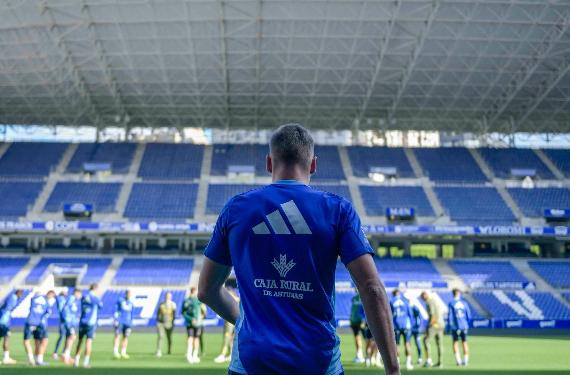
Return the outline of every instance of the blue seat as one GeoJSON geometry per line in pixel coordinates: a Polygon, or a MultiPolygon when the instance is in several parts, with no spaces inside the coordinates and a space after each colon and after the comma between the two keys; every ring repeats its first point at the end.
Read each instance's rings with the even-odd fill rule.
{"type": "Polygon", "coordinates": [[[543,151],[554,164],[566,177],[570,177],[570,150],[566,149],[544,149],[543,151]]]}
{"type": "Polygon", "coordinates": [[[95,212],[107,213],[116,211],[115,207],[121,187],[121,183],[94,183],[72,182],[61,182],[57,183],[44,208],[45,212],[56,212],[61,211],[63,204],[68,203],[76,203],[76,202],[93,204],[95,212]]]}
{"type": "Polygon", "coordinates": [[[508,191],[519,207],[525,216],[532,217],[544,217],[544,209],[570,209],[570,190],[563,188],[534,188],[530,189],[520,188],[509,188],[508,191]]]}
{"type": "Polygon", "coordinates": [[[529,281],[508,261],[486,261],[452,260],[448,263],[454,271],[462,278],[467,285],[475,285],[487,282],[502,282],[506,283],[511,282],[515,282],[524,283],[529,281]]]}
{"type": "Polygon", "coordinates": [[[44,182],[27,182],[5,181],[0,183],[0,217],[7,218],[15,218],[25,216],[36,200],[44,186],[44,182]]]}
{"type": "Polygon", "coordinates": [[[261,187],[263,185],[243,184],[210,184],[208,187],[208,193],[206,207],[206,214],[218,215],[224,206],[233,196],[261,187]]]}
{"type": "Polygon", "coordinates": [[[112,168],[112,172],[120,174],[128,172],[131,163],[137,146],[135,143],[80,143],[66,169],[68,173],[76,173],[83,172],[83,163],[110,163],[112,168]]]}
{"type": "Polygon", "coordinates": [[[125,209],[124,216],[130,218],[162,219],[167,218],[177,218],[182,219],[194,217],[194,213],[196,202],[198,188],[198,184],[180,183],[136,183],[134,184],[125,209]]]}
{"type": "Polygon", "coordinates": [[[10,282],[21,270],[29,261],[29,257],[0,257],[0,284],[6,284],[10,282]]]}
{"type": "Polygon", "coordinates": [[[269,152],[269,149],[267,145],[250,144],[218,144],[213,146],[212,162],[211,169],[211,175],[218,176],[227,176],[229,165],[249,165],[254,166],[255,174],[259,176],[268,175],[265,164],[266,160],[266,156],[269,152]]]}
{"type": "Polygon", "coordinates": [[[191,144],[179,144],[151,143],[146,145],[145,150],[137,176],[150,180],[192,180],[200,177],[204,150],[204,146],[191,144]]]}
{"type": "Polygon", "coordinates": [[[12,143],[0,159],[0,176],[9,177],[32,177],[36,178],[48,176],[52,169],[56,167],[68,146],[68,143],[12,143]]]}
{"type": "Polygon", "coordinates": [[[182,285],[188,285],[194,263],[194,259],[173,258],[169,259],[165,258],[125,258],[118,269],[113,282],[116,285],[182,285]]]}
{"type": "Polygon", "coordinates": [[[530,292],[520,291],[516,292],[488,291],[479,291],[473,293],[473,297],[496,319],[529,319],[533,320],[550,319],[558,319],[565,320],[570,319],[570,309],[564,305],[549,293],[545,292],[530,292]],[[499,295],[503,293],[513,302],[522,307],[522,311],[517,311],[509,304],[501,302],[499,295]],[[527,298],[533,305],[524,302],[527,298]],[[533,306],[537,306],[535,310],[529,309],[533,306]]]}
{"type": "Polygon", "coordinates": [[[556,288],[570,288],[570,261],[553,262],[547,261],[540,261],[529,261],[530,267],[542,277],[546,281],[551,285],[556,288]]]}
{"type": "Polygon", "coordinates": [[[468,150],[467,148],[449,147],[443,148],[419,148],[413,149],[417,159],[423,169],[424,173],[430,180],[438,182],[485,182],[487,179],[468,150]]]}
{"type": "Polygon", "coordinates": [[[386,208],[415,208],[417,216],[436,216],[422,187],[412,186],[365,186],[363,185],[359,187],[367,215],[372,216],[385,216],[386,212],[386,208]]]}
{"type": "Polygon", "coordinates": [[[497,177],[504,178],[511,178],[511,169],[535,169],[538,177],[545,179],[550,179],[554,178],[551,172],[532,150],[528,149],[520,149],[510,148],[500,149],[482,148],[478,150],[482,156],[497,177]]]}
{"type": "Polygon", "coordinates": [[[403,148],[373,147],[353,146],[346,148],[351,164],[354,175],[358,177],[368,177],[371,167],[393,167],[397,168],[398,176],[406,178],[414,178],[416,177],[408,160],[403,148]]]}
{"type": "Polygon", "coordinates": [[[26,284],[37,284],[50,265],[55,264],[84,264],[87,266],[87,270],[81,281],[83,285],[98,282],[101,280],[111,263],[111,258],[100,257],[96,258],[87,258],[51,257],[44,257],[39,262],[30,272],[26,279],[26,284]]]}
{"type": "Polygon", "coordinates": [[[516,218],[495,188],[487,187],[447,187],[437,186],[434,190],[446,212],[452,219],[464,224],[471,222],[481,224],[485,223],[492,224],[507,224],[511,225],[516,218]]]}
{"type": "Polygon", "coordinates": [[[336,181],[345,179],[345,177],[337,147],[335,146],[323,146],[315,145],[315,155],[317,158],[317,172],[310,178],[314,181],[325,180],[331,180],[336,181]]]}

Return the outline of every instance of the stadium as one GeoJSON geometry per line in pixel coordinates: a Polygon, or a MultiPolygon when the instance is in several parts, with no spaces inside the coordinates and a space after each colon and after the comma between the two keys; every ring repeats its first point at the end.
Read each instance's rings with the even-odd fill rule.
{"type": "MultiPolygon", "coordinates": [[[[300,123],[314,136],[318,167],[309,185],[351,201],[362,221],[362,228],[375,253],[374,263],[389,293],[398,288],[420,313],[422,336],[430,317],[421,293],[425,291],[446,311],[454,289],[459,289],[470,308],[470,367],[456,367],[450,334],[443,336],[443,368],[422,368],[412,344],[415,374],[564,374],[570,370],[570,89],[570,0],[164,0],[5,0],[0,3],[0,308],[19,290],[23,290],[11,312],[10,356],[17,364],[0,364],[0,374],[65,374],[85,371],[52,358],[61,318],[55,306],[48,320],[49,341],[44,368],[29,367],[21,338],[36,293],[88,288],[95,283],[101,303],[90,373],[165,373],[227,374],[227,361],[215,361],[222,343],[223,320],[208,308],[204,317],[204,346],[199,363],[187,363],[184,318],[177,310],[172,355],[155,356],[158,308],[168,293],[180,308],[192,286],[197,286],[207,246],[223,206],[233,196],[273,183],[265,165],[269,139],[279,124],[300,123]],[[113,337],[117,303],[128,289],[131,293],[133,326],[128,359],[113,359],[113,337]]],[[[346,374],[380,373],[382,369],[352,360],[357,356],[350,324],[355,285],[340,259],[336,267],[334,309],[346,374]]],[[[282,230],[296,232],[291,218],[281,209],[282,230]]],[[[265,226],[268,234],[280,234],[269,217],[265,226]]]]}

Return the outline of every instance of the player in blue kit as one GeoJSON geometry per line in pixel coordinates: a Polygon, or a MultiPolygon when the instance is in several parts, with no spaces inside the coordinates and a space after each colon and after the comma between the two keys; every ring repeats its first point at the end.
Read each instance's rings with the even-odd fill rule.
{"type": "Polygon", "coordinates": [[[48,324],[47,320],[52,312],[52,305],[55,294],[53,291],[48,291],[46,296],[37,291],[32,298],[30,304],[30,311],[24,326],[24,345],[29,364],[41,366],[45,365],[43,358],[48,344],[48,324]],[[32,350],[31,338],[34,339],[35,348],[32,350]]]}
{"type": "Polygon", "coordinates": [[[66,339],[63,357],[63,362],[66,364],[71,364],[71,349],[76,336],[77,328],[78,330],[80,304],[82,295],[81,290],[76,288],[71,296],[68,297],[64,306],[63,310],[64,330],[64,334],[66,339]]]}
{"type": "Polygon", "coordinates": [[[10,330],[11,316],[12,312],[18,305],[21,300],[23,294],[23,290],[17,289],[8,295],[0,307],[0,337],[3,341],[3,355],[2,364],[8,365],[11,364],[16,364],[16,361],[10,357],[9,346],[10,330]]]}
{"type": "Polygon", "coordinates": [[[412,370],[413,368],[411,356],[411,348],[412,324],[413,316],[410,307],[409,302],[403,297],[398,289],[395,289],[392,293],[393,296],[390,302],[394,323],[395,337],[399,353],[399,348],[401,336],[404,336],[404,343],[406,359],[406,366],[407,370],[412,370]]]}
{"type": "Polygon", "coordinates": [[[52,357],[57,360],[58,358],[59,347],[64,340],[65,334],[65,319],[63,311],[67,300],[68,291],[67,288],[63,288],[60,292],[56,299],[56,307],[58,312],[59,320],[59,334],[54,350],[52,357]]]}
{"type": "Polygon", "coordinates": [[[74,366],[79,368],[81,347],[85,337],[85,344],[84,361],[83,365],[86,369],[90,367],[90,358],[92,350],[92,343],[94,338],[98,320],[98,314],[103,305],[100,299],[96,294],[99,285],[95,283],[90,286],[89,291],[81,298],[81,312],[79,324],[79,328],[78,341],[75,354],[74,366]]]}
{"type": "Polygon", "coordinates": [[[122,358],[125,359],[130,359],[127,353],[128,339],[131,333],[132,328],[133,310],[133,304],[131,300],[131,292],[127,290],[124,296],[117,301],[114,316],[115,337],[114,338],[114,357],[118,359],[122,358]],[[121,352],[119,352],[119,344],[121,344],[121,352]]]}
{"type": "Polygon", "coordinates": [[[457,366],[467,366],[469,359],[469,348],[467,340],[468,329],[471,318],[471,314],[470,309],[466,301],[461,298],[461,293],[457,288],[452,291],[453,295],[453,300],[448,305],[448,327],[451,333],[453,342],[453,350],[455,357],[457,366]],[[462,362],[461,355],[459,349],[459,342],[460,338],[462,342],[464,357],[462,362]]]}
{"type": "Polygon", "coordinates": [[[310,175],[316,172],[316,161],[313,139],[307,130],[300,125],[290,124],[281,127],[272,135],[269,154],[266,159],[267,170],[272,174],[273,184],[233,197],[223,208],[205,253],[205,259],[199,282],[199,298],[223,318],[236,326],[236,336],[229,368],[229,374],[254,375],[258,374],[339,375],[344,373],[340,360],[339,338],[336,334],[334,307],[335,272],[338,256],[348,269],[358,289],[371,331],[382,353],[387,374],[400,374],[393,334],[392,319],[384,287],[380,280],[372,257],[373,251],[362,229],[359,217],[350,202],[336,195],[316,190],[308,186],[310,175]],[[239,304],[223,286],[233,265],[241,297],[239,304]]]}
{"type": "Polygon", "coordinates": [[[422,345],[420,336],[420,332],[422,324],[423,319],[419,307],[415,304],[410,304],[410,308],[412,313],[412,336],[417,349],[418,358],[417,360],[417,364],[420,365],[423,363],[422,354],[422,345]]]}

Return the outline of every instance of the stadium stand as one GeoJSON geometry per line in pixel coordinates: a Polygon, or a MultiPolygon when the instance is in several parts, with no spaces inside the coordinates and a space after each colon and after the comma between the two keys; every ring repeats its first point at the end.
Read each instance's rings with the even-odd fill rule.
{"type": "Polygon", "coordinates": [[[372,216],[386,216],[386,208],[392,207],[403,208],[415,208],[417,216],[435,216],[434,212],[422,187],[406,186],[361,186],[359,187],[367,215],[372,216]]]}
{"type": "Polygon", "coordinates": [[[337,147],[335,146],[325,146],[315,145],[315,155],[317,158],[317,171],[311,178],[313,181],[318,180],[343,180],[345,177],[337,147]]]}
{"type": "Polygon", "coordinates": [[[566,149],[544,149],[543,151],[554,164],[566,177],[570,177],[570,150],[566,149]]]}
{"type": "Polygon", "coordinates": [[[482,148],[478,150],[482,156],[497,177],[504,178],[511,178],[511,169],[532,169],[536,170],[536,175],[541,178],[546,179],[550,179],[555,178],[545,165],[531,149],[518,149],[512,148],[500,149],[482,148]]]}
{"type": "Polygon", "coordinates": [[[135,152],[137,144],[133,143],[83,143],[78,145],[77,149],[65,170],[69,173],[77,173],[82,172],[84,163],[111,163],[111,168],[113,173],[127,173],[135,152]]]}
{"type": "Polygon", "coordinates": [[[146,145],[145,152],[139,169],[138,176],[150,180],[175,180],[199,178],[201,173],[201,166],[203,158],[204,146],[189,144],[179,144],[151,143],[146,145]]]}
{"type": "Polygon", "coordinates": [[[254,166],[256,175],[267,175],[265,163],[265,158],[268,152],[268,146],[265,145],[216,144],[213,148],[211,174],[215,176],[226,176],[230,165],[239,166],[249,165],[254,166]]]}
{"type": "Polygon", "coordinates": [[[355,146],[346,148],[351,164],[354,175],[358,177],[367,177],[372,167],[395,167],[399,177],[408,178],[414,178],[416,177],[406,156],[403,148],[372,147],[355,146]]]}
{"type": "Polygon", "coordinates": [[[508,191],[525,216],[532,217],[544,217],[544,209],[570,209],[570,190],[563,188],[534,188],[530,189],[522,188],[509,188],[508,191]]]}
{"type": "Polygon", "coordinates": [[[5,284],[9,283],[14,276],[28,263],[29,259],[28,257],[0,257],[0,284],[5,284]]]}
{"type": "Polygon", "coordinates": [[[40,182],[31,182],[5,181],[0,183],[0,218],[15,218],[24,216],[34,203],[43,188],[44,183],[40,182]]]}
{"type": "Polygon", "coordinates": [[[68,145],[67,143],[24,143],[15,143],[11,144],[0,160],[0,176],[7,177],[32,177],[36,178],[48,176],[52,169],[54,169],[59,162],[68,145]]]}
{"type": "Polygon", "coordinates": [[[424,171],[424,173],[430,180],[438,182],[485,182],[487,179],[473,158],[469,151],[465,148],[450,147],[448,148],[435,148],[431,149],[425,148],[417,148],[413,150],[418,160],[424,171]]]}
{"type": "Polygon", "coordinates": [[[501,197],[495,188],[489,187],[448,187],[436,186],[434,190],[445,210],[453,220],[462,225],[477,223],[482,224],[487,223],[512,225],[515,220],[515,216],[501,197]]]}
{"type": "MultiPolygon", "coordinates": [[[[448,291],[438,291],[437,294],[441,299],[443,303],[447,306],[453,299],[453,297],[452,292],[448,291]]],[[[478,311],[478,309],[473,306],[465,299],[463,299],[464,302],[469,305],[472,319],[482,319],[486,318],[478,311]]]]}
{"type": "Polygon", "coordinates": [[[26,284],[36,284],[41,281],[41,279],[48,268],[53,264],[63,264],[86,265],[87,269],[81,280],[81,284],[86,285],[92,283],[98,282],[101,280],[111,263],[111,258],[103,257],[94,258],[52,257],[43,257],[38,263],[29,273],[26,279],[26,284]]]}
{"type": "Polygon", "coordinates": [[[552,286],[556,288],[570,288],[570,262],[553,262],[541,261],[535,260],[537,261],[528,261],[530,267],[552,286]]]}
{"type": "Polygon", "coordinates": [[[208,187],[208,194],[206,206],[206,214],[219,214],[225,204],[231,197],[260,187],[263,185],[241,184],[210,184],[208,187]]]}
{"type": "Polygon", "coordinates": [[[94,205],[94,211],[104,213],[115,212],[115,207],[121,187],[121,183],[95,183],[73,182],[58,182],[48,200],[44,208],[45,212],[56,212],[61,211],[63,204],[68,203],[89,203],[94,205]]]}
{"type": "Polygon", "coordinates": [[[190,279],[194,262],[194,259],[188,259],[174,258],[170,259],[160,258],[125,258],[118,269],[113,282],[116,285],[187,285],[190,279]]]}
{"type": "Polygon", "coordinates": [[[152,219],[177,218],[181,219],[193,217],[196,203],[198,184],[180,183],[134,183],[125,209],[124,216],[130,218],[152,219]]]}
{"type": "Polygon", "coordinates": [[[566,292],[562,293],[562,294],[566,300],[570,302],[570,292],[566,292]]]}
{"type": "Polygon", "coordinates": [[[455,272],[462,278],[465,283],[471,287],[484,287],[486,283],[524,283],[529,281],[508,261],[484,261],[462,260],[450,260],[448,263],[455,272]]]}
{"type": "Polygon", "coordinates": [[[320,184],[315,185],[311,184],[311,187],[314,189],[323,191],[331,193],[337,195],[346,199],[349,201],[352,201],[351,195],[349,189],[347,185],[318,185],[320,184]]]}
{"type": "Polygon", "coordinates": [[[423,258],[375,258],[376,266],[383,280],[386,284],[393,283],[399,283],[403,281],[421,282],[444,283],[444,281],[440,273],[438,272],[429,259],[423,258]]]}
{"type": "Polygon", "coordinates": [[[532,320],[549,319],[570,319],[570,309],[569,309],[549,293],[543,292],[535,292],[517,291],[513,292],[497,291],[480,291],[472,294],[475,299],[496,319],[528,319],[532,320]]]}

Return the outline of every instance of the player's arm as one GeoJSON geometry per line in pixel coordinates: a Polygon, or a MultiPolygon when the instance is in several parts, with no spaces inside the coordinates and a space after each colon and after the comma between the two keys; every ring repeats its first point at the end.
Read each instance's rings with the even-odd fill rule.
{"type": "Polygon", "coordinates": [[[353,260],[346,265],[359,291],[367,319],[369,327],[375,340],[378,345],[385,367],[386,375],[400,374],[399,364],[398,364],[391,310],[386,292],[383,284],[378,275],[372,256],[365,254],[353,260]]]}
{"type": "Polygon", "coordinates": [[[239,306],[235,298],[224,288],[224,284],[230,273],[231,267],[216,262],[205,256],[203,267],[199,278],[198,291],[198,298],[225,320],[233,324],[235,324],[239,316],[239,306]]]}

